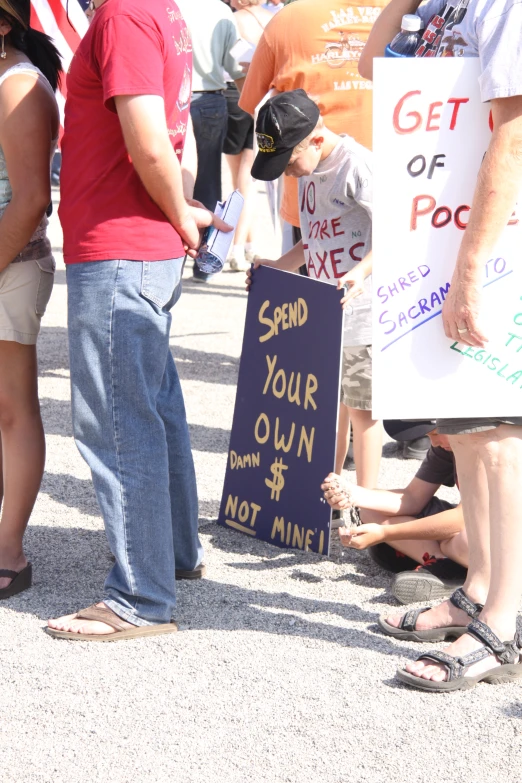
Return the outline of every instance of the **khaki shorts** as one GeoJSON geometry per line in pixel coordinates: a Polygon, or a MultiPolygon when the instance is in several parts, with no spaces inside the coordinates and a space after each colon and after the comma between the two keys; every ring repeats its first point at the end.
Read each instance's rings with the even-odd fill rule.
{"type": "Polygon", "coordinates": [[[54,279],[55,263],[52,255],[37,261],[30,260],[12,263],[0,273],[0,340],[16,342],[27,345],[35,345],[40,329],[41,318],[44,314],[51,295],[54,279]]]}
{"type": "Polygon", "coordinates": [[[361,410],[372,410],[372,346],[359,346],[355,347],[345,346],[343,350],[342,381],[342,390],[341,401],[348,407],[361,410]]]}

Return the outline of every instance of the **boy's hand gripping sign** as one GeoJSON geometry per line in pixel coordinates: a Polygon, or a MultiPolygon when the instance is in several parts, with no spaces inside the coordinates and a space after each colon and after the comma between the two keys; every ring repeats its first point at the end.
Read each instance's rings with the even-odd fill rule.
{"type": "Polygon", "coordinates": [[[377,59],[374,64],[374,165],[373,284],[374,366],[373,411],[375,418],[498,417],[518,415],[522,408],[522,239],[518,208],[513,214],[496,247],[484,260],[479,325],[489,340],[484,348],[472,348],[445,337],[441,313],[450,285],[460,245],[469,218],[477,177],[493,132],[489,105],[481,102],[479,90],[480,63],[474,58],[403,59],[377,59]]]}
{"type": "Polygon", "coordinates": [[[218,524],[278,546],[328,554],[331,510],[323,498],[321,484],[334,465],[339,398],[342,328],[341,292],[331,285],[294,274],[260,266],[255,270],[249,296],[233,423],[224,488],[218,524]]]}

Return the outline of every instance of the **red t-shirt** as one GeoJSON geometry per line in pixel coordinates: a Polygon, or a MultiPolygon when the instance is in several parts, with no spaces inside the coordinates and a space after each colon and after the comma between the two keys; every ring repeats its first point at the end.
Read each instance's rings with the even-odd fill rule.
{"type": "Polygon", "coordinates": [[[147,193],[133,166],[127,151],[113,99],[121,95],[154,95],[163,97],[171,142],[180,160],[182,155],[191,96],[192,50],[191,40],[182,16],[175,3],[160,0],[107,0],[96,12],[92,24],[76,51],[67,79],[67,100],[65,114],[65,133],[62,144],[61,201],[59,212],[64,234],[64,257],[66,263],[121,259],[150,261],[181,257],[185,252],[179,235],[147,193]]]}

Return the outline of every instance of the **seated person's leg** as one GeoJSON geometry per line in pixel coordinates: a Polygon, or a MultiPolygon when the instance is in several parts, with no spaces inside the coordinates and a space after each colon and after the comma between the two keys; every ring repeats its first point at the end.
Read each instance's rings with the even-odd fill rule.
{"type": "MultiPolygon", "coordinates": [[[[426,561],[426,555],[430,558],[440,559],[445,557],[438,541],[427,539],[400,539],[393,541],[392,547],[422,566],[426,561]]],[[[384,521],[382,525],[395,525],[415,521],[416,517],[396,517],[384,521]]]]}
{"type": "Polygon", "coordinates": [[[467,558],[466,539],[457,530],[463,524],[462,509],[436,497],[430,501],[420,515],[391,517],[375,511],[363,510],[359,513],[364,524],[356,528],[340,528],[341,543],[350,548],[362,550],[367,549],[371,559],[386,570],[399,574],[392,586],[392,593],[402,603],[440,599],[448,596],[458,587],[462,585],[466,577],[467,558]],[[447,557],[447,552],[458,554],[459,560],[455,562],[447,557]],[[416,564],[423,567],[419,570],[416,564]],[[401,554],[406,556],[401,560],[401,554]]]}
{"type": "Polygon", "coordinates": [[[465,529],[460,532],[440,542],[440,546],[444,556],[458,563],[468,569],[469,559],[469,552],[467,534],[465,529]]]}

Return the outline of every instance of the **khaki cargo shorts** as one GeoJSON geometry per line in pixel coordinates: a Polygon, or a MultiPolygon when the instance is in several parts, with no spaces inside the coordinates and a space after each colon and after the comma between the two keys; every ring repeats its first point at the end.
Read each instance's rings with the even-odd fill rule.
{"type": "Polygon", "coordinates": [[[342,389],[341,401],[348,407],[361,410],[372,410],[372,346],[343,346],[342,389]]]}
{"type": "Polygon", "coordinates": [[[54,279],[55,263],[52,255],[42,259],[23,261],[12,263],[0,273],[0,340],[16,342],[27,345],[36,345],[41,319],[45,311],[51,295],[54,279]]]}

